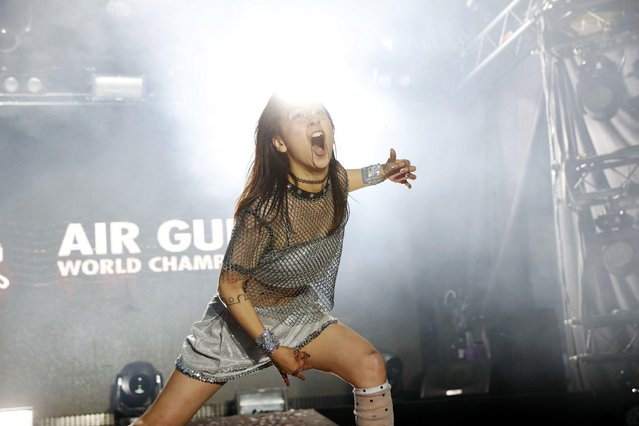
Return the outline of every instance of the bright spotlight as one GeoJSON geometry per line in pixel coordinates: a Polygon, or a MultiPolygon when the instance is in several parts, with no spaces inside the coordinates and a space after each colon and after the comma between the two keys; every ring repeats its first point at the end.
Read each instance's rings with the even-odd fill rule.
{"type": "Polygon", "coordinates": [[[110,100],[141,99],[144,95],[144,79],[141,77],[119,76],[98,75],[92,75],[92,94],[94,99],[110,100]]]}
{"type": "Polygon", "coordinates": [[[30,407],[22,407],[18,408],[0,409],[0,425],[23,426],[33,426],[33,409],[30,407]]]}
{"type": "Polygon", "coordinates": [[[39,78],[35,77],[31,77],[27,82],[27,90],[31,93],[37,93],[41,91],[43,87],[42,81],[39,78]]]}
{"type": "Polygon", "coordinates": [[[15,93],[19,88],[19,82],[17,78],[12,76],[7,76],[4,80],[3,86],[4,86],[5,91],[11,93],[15,93]]]}

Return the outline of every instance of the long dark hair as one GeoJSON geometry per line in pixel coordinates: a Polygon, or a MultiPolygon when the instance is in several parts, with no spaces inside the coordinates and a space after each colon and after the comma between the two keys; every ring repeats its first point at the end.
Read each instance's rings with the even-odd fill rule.
{"type": "MultiPolygon", "coordinates": [[[[285,106],[284,100],[277,95],[272,94],[258,121],[255,131],[255,141],[256,149],[246,185],[237,202],[235,213],[236,220],[242,211],[251,206],[257,205],[265,209],[265,217],[274,217],[270,214],[275,212],[275,217],[279,216],[285,207],[289,170],[289,160],[287,154],[279,152],[273,145],[272,140],[281,133],[280,122],[285,106]]],[[[333,153],[329,165],[329,177],[332,188],[334,212],[331,232],[338,228],[346,212],[346,190],[338,175],[337,161],[333,153]]],[[[327,110],[328,117],[334,130],[334,125],[330,115],[327,110]]]]}

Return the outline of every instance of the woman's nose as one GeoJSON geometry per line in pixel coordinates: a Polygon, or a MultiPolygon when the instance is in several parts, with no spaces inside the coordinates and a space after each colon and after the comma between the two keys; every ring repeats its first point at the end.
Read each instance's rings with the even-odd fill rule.
{"type": "Polygon", "coordinates": [[[310,113],[309,116],[309,124],[314,124],[319,123],[320,119],[320,114],[316,113],[310,113]]]}

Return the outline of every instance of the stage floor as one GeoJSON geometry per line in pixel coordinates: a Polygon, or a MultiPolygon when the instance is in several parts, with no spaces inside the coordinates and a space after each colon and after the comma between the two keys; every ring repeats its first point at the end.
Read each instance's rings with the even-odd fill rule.
{"type": "MultiPolygon", "coordinates": [[[[498,396],[487,395],[443,397],[409,401],[396,400],[394,404],[395,425],[420,426],[449,426],[483,424],[492,426],[501,425],[595,426],[639,426],[639,398],[616,395],[603,395],[568,393],[538,394],[498,396]]],[[[351,406],[330,407],[332,408],[292,410],[276,413],[265,413],[254,416],[235,416],[217,417],[192,421],[188,426],[288,425],[355,426],[351,406]]]]}
{"type": "MultiPolygon", "coordinates": [[[[496,396],[488,395],[433,398],[413,401],[394,401],[395,425],[438,426],[449,426],[482,424],[491,426],[504,425],[512,426],[531,425],[566,426],[639,426],[639,398],[632,395],[627,397],[616,394],[604,395],[565,393],[538,394],[496,396]]],[[[354,426],[352,407],[335,408],[331,409],[319,409],[318,412],[341,426],[354,426]]]]}
{"type": "MultiPolygon", "coordinates": [[[[501,396],[488,394],[414,399],[394,398],[395,426],[449,426],[482,424],[492,426],[504,425],[513,426],[531,425],[556,426],[639,426],[639,395],[627,394],[561,393],[545,393],[506,395],[501,396]]],[[[254,426],[305,425],[328,426],[355,426],[352,404],[325,404],[319,403],[316,408],[296,408],[285,411],[257,414],[252,416],[230,415],[220,416],[221,411],[211,411],[193,419],[187,426],[231,426],[250,425],[254,426]]],[[[115,421],[113,412],[96,414],[40,419],[34,422],[34,426],[120,426],[122,419],[115,421]]]]}
{"type": "Polygon", "coordinates": [[[237,415],[196,420],[191,421],[187,426],[265,426],[280,425],[303,426],[307,425],[320,426],[339,426],[339,424],[331,420],[312,409],[303,409],[301,410],[291,410],[279,412],[265,413],[252,416],[242,415],[237,415]]]}

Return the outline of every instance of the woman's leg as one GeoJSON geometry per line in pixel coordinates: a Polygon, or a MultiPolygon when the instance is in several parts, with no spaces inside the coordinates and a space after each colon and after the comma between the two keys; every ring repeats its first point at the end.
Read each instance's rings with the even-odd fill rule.
{"type": "Polygon", "coordinates": [[[132,424],[135,426],[177,426],[187,424],[200,408],[210,398],[221,388],[222,384],[215,384],[198,381],[187,376],[177,370],[174,369],[170,377],[155,401],[143,415],[132,424]]]}
{"type": "Polygon", "coordinates": [[[356,425],[393,425],[393,419],[392,400],[386,374],[385,363],[383,357],[370,342],[348,327],[339,322],[328,327],[316,338],[303,348],[310,356],[309,362],[313,368],[336,375],[352,385],[354,389],[356,425]]]}

